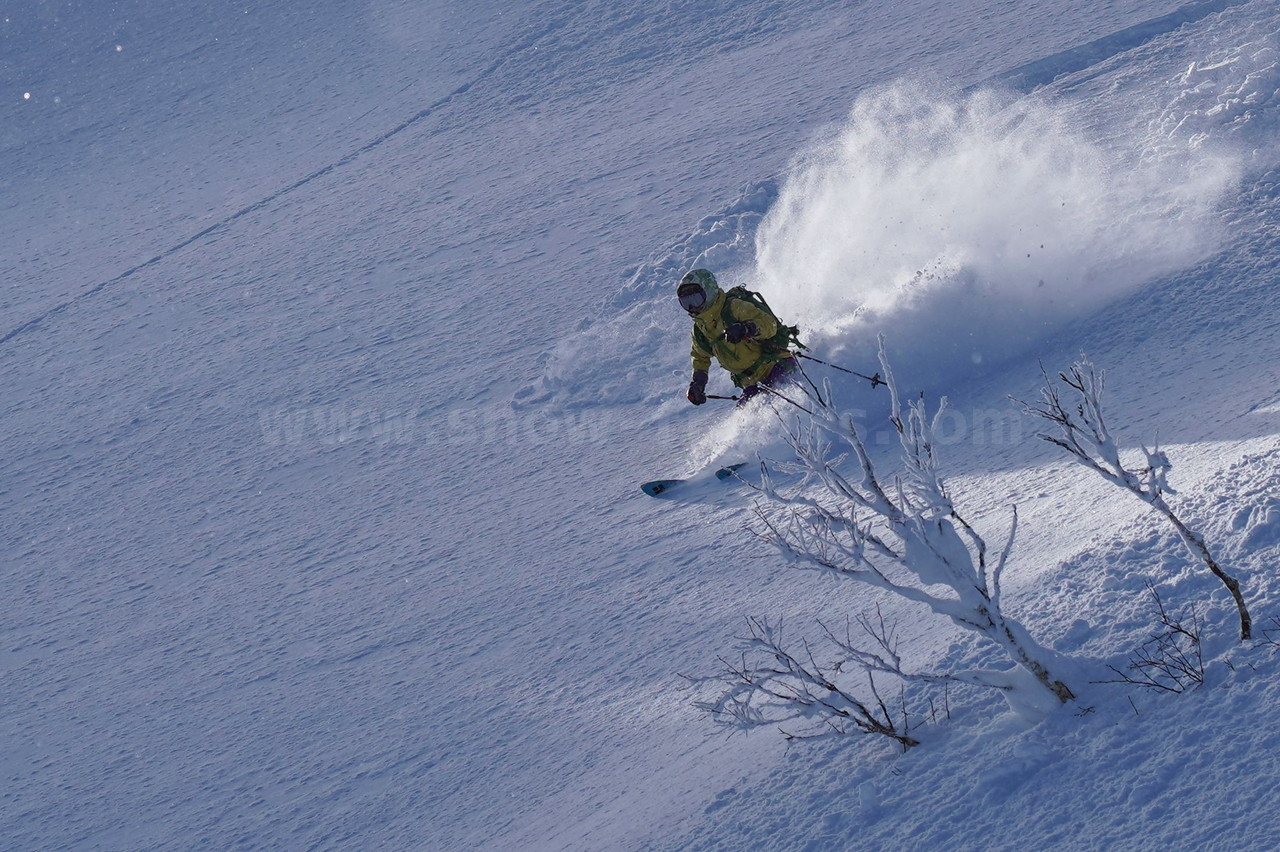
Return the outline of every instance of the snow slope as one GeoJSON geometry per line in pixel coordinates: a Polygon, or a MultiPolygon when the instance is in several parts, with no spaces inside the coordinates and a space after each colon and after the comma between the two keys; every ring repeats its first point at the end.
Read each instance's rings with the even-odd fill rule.
{"type": "MultiPolygon", "coordinates": [[[[984,434],[974,425],[1034,386],[1036,358],[1059,365],[1082,347],[1112,371],[1116,414],[1130,445],[1158,431],[1194,514],[1244,577],[1262,616],[1275,552],[1276,349],[1271,295],[1276,253],[1277,14],[1271,2],[1085,4],[741,3],[318,3],[287,9],[31,1],[6,6],[0,38],[0,225],[5,233],[0,566],[4,579],[0,837],[5,848],[891,848],[925,836],[931,845],[1008,847],[1030,836],[1064,848],[1184,846],[1229,830],[1255,846],[1275,832],[1270,815],[1214,806],[1266,801],[1274,736],[1269,648],[1240,650],[1209,690],[1173,701],[1098,695],[1095,713],[1025,727],[975,701],[906,758],[861,740],[785,749],[776,736],[713,740],[673,673],[701,668],[730,644],[744,614],[781,614],[798,622],[863,606],[863,593],[780,572],[748,535],[749,499],[730,490],[691,502],[652,502],[634,488],[641,478],[702,468],[708,451],[746,452],[752,423],[683,404],[685,321],[668,301],[672,276],[698,260],[762,284],[802,276],[769,239],[831,239],[788,223],[778,205],[865,226],[904,185],[873,169],[849,202],[846,169],[816,175],[839,190],[824,208],[797,184],[796,157],[868,131],[858,109],[881,121],[886,90],[926,115],[1028,115],[1041,134],[1066,133],[1043,172],[1064,180],[1092,221],[1040,260],[1059,271],[1078,254],[1105,295],[1016,336],[1002,324],[960,326],[998,339],[982,365],[921,377],[964,417],[946,451],[981,523],[997,525],[1020,499],[1026,527],[1008,595],[1059,650],[1115,658],[1144,634],[1141,577],[1164,576],[1180,597],[1213,592],[1138,506],[1086,479],[1025,434],[984,434]],[[1160,227],[1135,258],[1095,250],[1098,234],[1148,235],[1143,216],[1160,227]],[[1229,740],[1196,708],[1212,701],[1249,733],[1229,740]],[[1218,786],[1195,785],[1175,772],[1192,750],[1218,786]],[[1108,197],[1108,180],[1131,165],[1139,177],[1108,197]],[[1177,750],[1160,734],[1172,725],[1187,732],[1177,750]]],[[[974,287],[1006,311],[1025,280],[989,278],[1019,245],[987,246],[1039,190],[1032,170],[947,254],[913,231],[913,250],[938,251],[937,292],[914,314],[895,266],[855,256],[781,303],[829,315],[822,351],[855,364],[870,356],[839,268],[878,291],[907,360],[926,366],[940,305],[974,287]]],[[[1010,159],[937,188],[985,199],[1010,159]]],[[[904,225],[938,213],[936,191],[898,209],[904,225]]],[[[947,653],[955,634],[921,627],[920,654],[947,653]]],[[[938,152],[908,147],[901,165],[927,167],[938,152]]]]}

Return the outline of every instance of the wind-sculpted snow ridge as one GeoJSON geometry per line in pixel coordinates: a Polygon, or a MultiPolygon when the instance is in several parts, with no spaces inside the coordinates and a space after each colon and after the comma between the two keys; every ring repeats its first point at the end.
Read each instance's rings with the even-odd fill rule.
{"type": "MultiPolygon", "coordinates": [[[[1263,452],[1248,455],[1233,464],[1223,475],[1200,509],[1203,515],[1222,523],[1211,532],[1229,545],[1223,557],[1249,571],[1248,584],[1255,596],[1266,600],[1273,584],[1274,566],[1280,554],[1280,464],[1280,447],[1263,452]]],[[[1267,407],[1273,415],[1279,407],[1273,404],[1267,407]]]]}
{"type": "Polygon", "coordinates": [[[1130,50],[1157,37],[1235,6],[1246,4],[1251,0],[1197,0],[1163,16],[1137,24],[1089,43],[1027,64],[996,76],[989,81],[1025,92],[1050,83],[1059,77],[1098,65],[1104,60],[1130,50]]]}
{"type": "Polygon", "coordinates": [[[1196,56],[1172,84],[1179,92],[1153,123],[1151,130],[1164,147],[1183,145],[1196,149],[1214,149],[1229,145],[1242,152],[1250,172],[1274,166],[1280,158],[1280,18],[1280,8],[1268,2],[1265,13],[1248,16],[1251,8],[1233,10],[1230,21],[1233,25],[1229,38],[1214,30],[1193,41],[1196,56]]]}
{"type": "Polygon", "coordinates": [[[731,286],[754,262],[755,234],[762,217],[777,196],[777,184],[769,180],[747,184],[724,210],[701,219],[688,237],[627,273],[628,284],[602,306],[599,319],[584,321],[575,332],[565,337],[542,359],[542,374],[535,384],[517,393],[512,404],[518,407],[547,402],[569,409],[586,405],[649,401],[677,393],[687,380],[689,323],[674,300],[674,287],[687,270],[701,266],[715,270],[725,286],[731,286]]]}

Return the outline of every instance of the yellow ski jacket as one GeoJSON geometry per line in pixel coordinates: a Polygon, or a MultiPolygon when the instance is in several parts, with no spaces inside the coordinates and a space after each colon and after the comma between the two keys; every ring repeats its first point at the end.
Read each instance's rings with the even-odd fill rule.
{"type": "MultiPolygon", "coordinates": [[[[723,290],[703,311],[693,318],[692,352],[693,370],[708,370],[712,357],[731,374],[737,387],[750,387],[766,377],[776,363],[792,355],[787,351],[766,353],[759,339],[748,339],[733,345],[723,338],[726,327],[724,306],[728,296],[723,290]]],[[[766,340],[776,334],[778,327],[776,319],[768,313],[741,299],[731,299],[729,305],[729,315],[734,322],[753,322],[758,330],[758,338],[766,340]]]]}

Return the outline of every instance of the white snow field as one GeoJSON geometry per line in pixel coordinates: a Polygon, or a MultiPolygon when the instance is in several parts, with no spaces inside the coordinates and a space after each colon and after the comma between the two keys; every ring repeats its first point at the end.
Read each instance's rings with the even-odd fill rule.
{"type": "MultiPolygon", "coordinates": [[[[1280,663],[1280,607],[1269,598],[1280,550],[1280,11],[1273,0],[942,2],[408,2],[275,4],[12,0],[0,16],[0,569],[5,591],[0,628],[0,849],[42,849],[1268,849],[1280,846],[1280,663]],[[1017,714],[984,692],[954,690],[949,720],[919,721],[917,749],[856,735],[789,744],[773,729],[727,738],[689,704],[699,693],[676,674],[711,671],[752,615],[783,619],[799,635],[881,603],[923,665],[992,663],[965,632],[864,588],[792,570],[752,534],[752,490],[707,485],[657,501],[638,491],[641,481],[785,451],[769,413],[687,405],[688,323],[672,297],[676,279],[695,264],[763,290],[782,315],[800,320],[817,357],[870,371],[881,332],[905,389],[951,400],[939,451],[958,504],[991,541],[1002,540],[1015,503],[1020,532],[1005,578],[1005,605],[1046,645],[1097,669],[1124,663],[1154,629],[1146,582],[1174,609],[1199,606],[1207,664],[1203,686],[1175,696],[1114,684],[1080,683],[1078,700],[1046,715],[1017,714]],[[1058,453],[1010,403],[1084,351],[1107,372],[1110,421],[1126,453],[1157,441],[1174,462],[1175,505],[1243,584],[1259,638],[1238,644],[1231,599],[1149,508],[1058,453]]],[[[844,404],[876,423],[885,392],[817,366],[844,404]]],[[[875,444],[877,463],[892,470],[892,445],[875,444]]]]}

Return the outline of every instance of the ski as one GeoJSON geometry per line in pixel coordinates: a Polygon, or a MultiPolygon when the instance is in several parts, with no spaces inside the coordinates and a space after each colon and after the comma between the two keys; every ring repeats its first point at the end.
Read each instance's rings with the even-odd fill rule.
{"type": "MultiPolygon", "coordinates": [[[[647,482],[641,485],[641,489],[650,496],[657,497],[678,487],[689,483],[695,480],[682,478],[673,478],[647,482]]],[[[736,471],[746,466],[748,463],[738,463],[719,468],[714,474],[718,480],[727,480],[735,476],[736,471]]]]}

